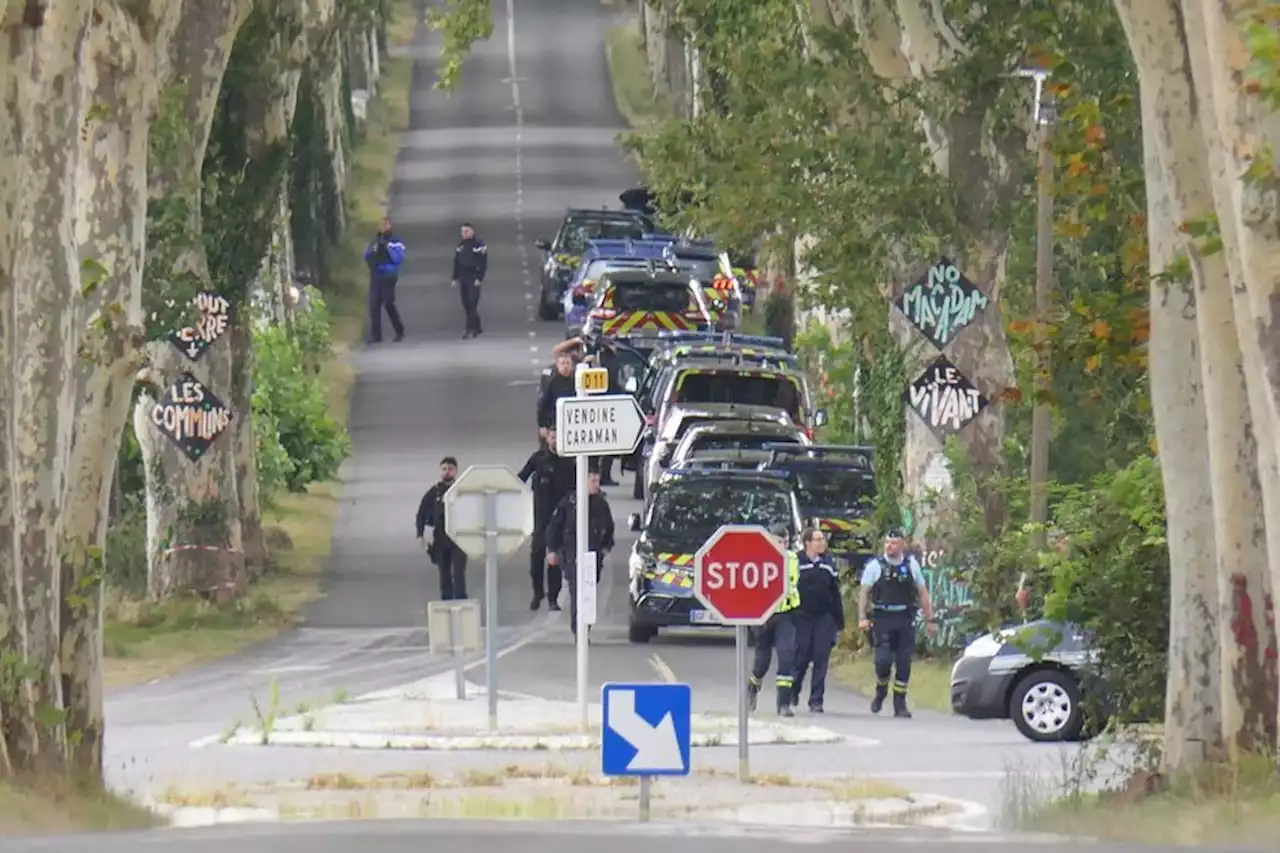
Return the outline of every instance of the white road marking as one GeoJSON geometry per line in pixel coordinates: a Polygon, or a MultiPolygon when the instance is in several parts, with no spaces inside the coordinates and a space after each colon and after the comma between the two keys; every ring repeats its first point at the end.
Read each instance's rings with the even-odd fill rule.
{"type": "Polygon", "coordinates": [[[326,664],[318,664],[316,665],[300,665],[278,666],[254,670],[253,669],[252,674],[257,675],[269,675],[302,672],[315,672],[329,670],[330,666],[326,664]]]}

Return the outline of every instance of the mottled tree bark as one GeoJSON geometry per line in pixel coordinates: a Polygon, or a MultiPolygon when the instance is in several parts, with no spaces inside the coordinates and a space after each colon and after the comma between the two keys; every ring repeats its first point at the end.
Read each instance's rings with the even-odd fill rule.
{"type": "Polygon", "coordinates": [[[91,105],[79,136],[81,146],[76,232],[85,276],[83,301],[74,304],[76,327],[87,330],[75,369],[76,408],[64,519],[61,631],[62,677],[73,766],[83,777],[100,778],[102,769],[101,610],[101,552],[105,546],[114,471],[143,342],[142,273],[145,245],[148,134],[159,91],[157,80],[167,71],[167,53],[181,4],[156,0],[139,7],[113,2],[97,2],[83,65],[83,79],[91,105]]]}
{"type": "MultiPolygon", "coordinates": [[[[157,341],[151,348],[150,391],[141,394],[134,412],[134,426],[142,451],[147,477],[149,589],[153,596],[164,597],[186,590],[224,599],[239,593],[246,583],[239,502],[232,449],[234,434],[223,433],[201,459],[192,463],[150,420],[157,397],[181,372],[189,372],[227,403],[233,378],[231,341],[225,336],[208,349],[199,362],[192,363],[167,342],[157,341]]],[[[167,273],[174,279],[208,286],[211,281],[202,239],[201,175],[217,98],[237,32],[251,10],[252,0],[202,0],[185,4],[173,44],[170,83],[184,86],[180,119],[190,137],[159,157],[154,150],[150,165],[152,199],[179,193],[186,201],[186,231],[181,246],[166,247],[171,256],[167,273]]],[[[232,422],[248,416],[247,412],[235,411],[232,422]]]]}
{"type": "MultiPolygon", "coordinates": [[[[959,221],[967,225],[952,258],[989,300],[986,309],[944,349],[950,359],[990,401],[988,407],[956,436],[979,475],[995,472],[1001,463],[1005,429],[1003,390],[1014,384],[1015,374],[1000,308],[1009,235],[995,217],[1020,192],[1022,176],[1018,164],[1030,156],[1026,126],[1015,126],[993,137],[989,117],[999,92],[992,91],[984,98],[974,99],[940,122],[921,115],[920,126],[933,151],[934,166],[940,176],[957,184],[960,202],[959,221]]],[[[929,85],[933,77],[957,59],[957,39],[927,0],[867,0],[854,9],[853,20],[866,55],[875,73],[890,87],[914,84],[929,85]]],[[[908,498],[925,510],[927,491],[923,481],[927,468],[945,461],[942,441],[916,416],[907,417],[903,480],[908,498]]],[[[935,354],[931,346],[918,349],[919,336],[895,310],[890,315],[891,330],[908,351],[922,352],[912,368],[911,380],[935,354]]],[[[995,493],[983,494],[987,525],[994,534],[1004,517],[1004,508],[995,493]]],[[[946,509],[944,505],[918,514],[918,526],[927,529],[929,516],[946,509]]],[[[912,264],[932,264],[936,258],[916,258],[912,264]]],[[[1009,85],[1026,85],[1013,79],[1009,85]]]]}
{"type": "MultiPolygon", "coordinates": [[[[1230,589],[1220,589],[1219,576],[1238,558],[1241,532],[1225,515],[1219,500],[1239,512],[1240,490],[1218,481],[1231,467],[1221,450],[1228,419],[1238,417],[1243,388],[1234,324],[1223,316],[1223,300],[1230,311],[1230,294],[1223,259],[1203,257],[1178,229],[1182,223],[1205,214],[1210,205],[1203,141],[1195,130],[1199,109],[1185,42],[1185,28],[1177,0],[1156,0],[1138,5],[1132,0],[1115,0],[1139,73],[1145,157],[1151,271],[1156,277],[1172,269],[1180,255],[1192,259],[1193,281],[1176,283],[1152,279],[1150,374],[1157,438],[1161,448],[1177,449],[1161,455],[1165,486],[1171,563],[1171,633],[1163,761],[1167,772],[1185,771],[1203,762],[1222,762],[1227,756],[1222,692],[1232,681],[1222,678],[1218,627],[1230,621],[1230,589]],[[1215,405],[1232,407],[1226,412],[1214,412],[1215,405]],[[1223,548],[1219,537],[1236,547],[1223,548]]],[[[1221,654],[1229,657],[1237,648],[1223,645],[1221,654]]],[[[1256,518],[1246,506],[1245,519],[1256,518]]]]}
{"type": "Polygon", "coordinates": [[[74,228],[79,133],[86,106],[78,68],[89,25],[90,0],[59,0],[43,4],[37,17],[22,4],[5,3],[0,21],[7,35],[0,61],[0,292],[0,372],[7,387],[0,395],[0,482],[6,484],[0,502],[0,686],[0,756],[3,772],[61,772],[65,767],[66,734],[60,653],[61,556],[65,526],[66,487],[72,455],[72,425],[76,416],[75,358],[83,334],[74,317],[81,283],[74,228]]]}

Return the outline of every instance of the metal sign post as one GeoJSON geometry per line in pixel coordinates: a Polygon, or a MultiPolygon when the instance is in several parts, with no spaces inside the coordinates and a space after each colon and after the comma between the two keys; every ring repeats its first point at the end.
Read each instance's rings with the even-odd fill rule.
{"type": "Polygon", "coordinates": [[[509,468],[504,466],[472,465],[460,475],[444,496],[446,533],[468,556],[485,559],[485,613],[486,687],[488,702],[489,730],[497,730],[497,559],[518,549],[534,530],[534,512],[532,492],[509,468]]]}
{"type": "Polygon", "coordinates": [[[578,364],[575,376],[576,396],[557,400],[557,453],[576,458],[575,514],[576,541],[574,546],[576,573],[574,592],[577,608],[577,695],[582,731],[589,731],[589,709],[587,695],[589,664],[588,626],[594,621],[595,561],[593,556],[590,565],[590,594],[587,589],[589,538],[589,458],[593,456],[630,454],[638,443],[644,427],[643,415],[635,398],[628,394],[608,396],[608,369],[578,364]],[[587,615],[587,595],[591,596],[591,619],[587,615]]]}
{"type": "Polygon", "coordinates": [[[749,737],[747,677],[748,626],[764,625],[787,596],[789,583],[785,549],[760,525],[724,525],[713,534],[695,555],[695,595],[720,624],[735,626],[735,647],[738,706],[738,779],[743,782],[749,781],[749,737]]]}
{"type": "Polygon", "coordinates": [[[457,700],[466,700],[466,685],[464,669],[466,657],[482,650],[480,609],[478,603],[472,600],[458,601],[432,601],[427,604],[428,635],[432,655],[451,656],[454,666],[457,700]]]}

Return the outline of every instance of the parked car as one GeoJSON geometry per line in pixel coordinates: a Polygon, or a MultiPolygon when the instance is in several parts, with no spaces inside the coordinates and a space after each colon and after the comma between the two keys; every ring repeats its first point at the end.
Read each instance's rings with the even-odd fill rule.
{"type": "Polygon", "coordinates": [[[953,712],[974,719],[1011,719],[1022,735],[1036,742],[1073,741],[1089,738],[1094,728],[1089,721],[1100,709],[1086,714],[1086,700],[1102,699],[1103,693],[1088,671],[1097,658],[1083,629],[1070,623],[1040,620],[982,635],[968,644],[952,669],[950,685],[953,712]]]}

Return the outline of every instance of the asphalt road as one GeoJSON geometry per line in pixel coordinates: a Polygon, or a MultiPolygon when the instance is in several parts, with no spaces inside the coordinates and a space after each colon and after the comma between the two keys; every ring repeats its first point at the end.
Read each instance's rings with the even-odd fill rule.
{"type": "MultiPolygon", "coordinates": [[[[442,756],[208,745],[232,724],[254,722],[256,715],[393,686],[445,670],[449,663],[430,656],[423,627],[425,604],[438,595],[436,576],[414,541],[413,515],[444,454],[456,455],[461,463],[520,465],[535,446],[534,402],[538,375],[562,327],[535,319],[540,253],[532,241],[553,235],[567,206],[613,205],[636,176],[613,142],[624,124],[613,106],[603,38],[616,13],[596,0],[514,0],[514,20],[504,0],[495,0],[495,34],[468,57],[460,90],[449,96],[431,89],[437,44],[432,34],[420,33],[410,131],[400,156],[391,205],[393,223],[410,250],[398,294],[408,339],[371,346],[358,354],[351,426],[356,450],[346,466],[327,597],[312,609],[305,628],[228,660],[108,697],[107,772],[113,786],[138,791],[274,778],[302,778],[313,772],[394,770],[447,760],[442,756]],[[462,341],[463,317],[458,295],[448,284],[458,224],[470,220],[490,246],[490,268],[481,305],[485,335],[462,341]]],[[[822,725],[853,736],[847,744],[755,749],[752,766],[773,772],[866,775],[895,780],[904,787],[973,800],[998,812],[1010,773],[1055,776],[1072,760],[1064,750],[1027,743],[1006,723],[977,723],[919,712],[912,722],[870,716],[861,697],[832,687],[822,725]]],[[[192,851],[244,846],[228,839],[257,839],[252,849],[335,853],[376,834],[384,850],[419,849],[427,832],[434,850],[551,849],[564,853],[608,843],[622,850],[647,844],[634,827],[615,839],[611,828],[545,827],[518,831],[432,822],[430,827],[248,829],[152,835],[142,841],[96,841],[100,853],[175,842],[192,851]]],[[[638,508],[626,487],[610,490],[621,541],[605,574],[591,657],[592,694],[606,681],[653,680],[653,654],[694,687],[697,710],[730,710],[734,701],[732,645],[722,635],[672,632],[643,647],[626,642],[626,514],[638,508]]],[[[550,698],[571,698],[575,691],[573,650],[565,614],[531,613],[527,557],[520,555],[500,565],[497,620],[504,653],[498,668],[499,687],[550,698]]],[[[917,833],[833,835],[807,832],[789,836],[820,844],[888,844],[904,853],[935,849],[936,836],[917,833]]],[[[777,846],[766,831],[700,838],[699,849],[749,851],[777,846]]],[[[698,750],[698,766],[732,763],[732,750],[698,750]]],[[[471,597],[483,598],[483,568],[474,562],[468,572],[471,597]]],[[[502,765],[513,758],[491,753],[475,760],[502,765]]],[[[988,838],[987,850],[1014,849],[988,838]]],[[[482,666],[470,677],[483,684],[482,666]]]]}

